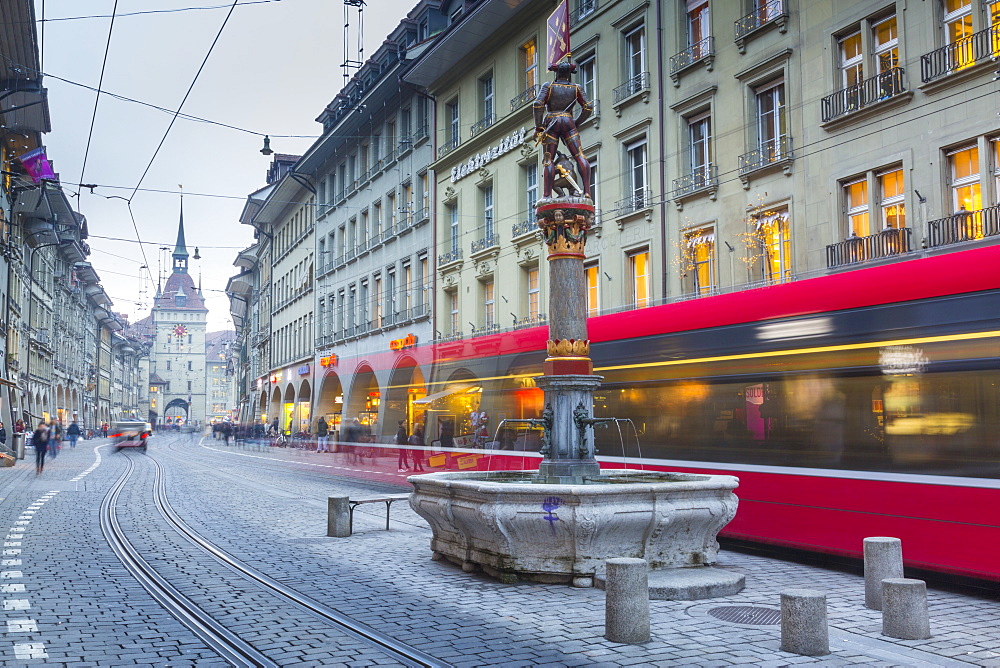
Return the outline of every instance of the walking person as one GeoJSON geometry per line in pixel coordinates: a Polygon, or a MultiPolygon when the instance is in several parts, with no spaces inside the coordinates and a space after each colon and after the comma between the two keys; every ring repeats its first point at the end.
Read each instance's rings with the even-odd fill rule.
{"type": "Polygon", "coordinates": [[[329,447],[329,426],[325,419],[321,416],[318,420],[316,425],[317,443],[317,452],[330,452],[329,447]]]}
{"type": "Polygon", "coordinates": [[[45,459],[48,449],[50,437],[50,433],[48,425],[44,422],[39,422],[37,429],[32,433],[32,444],[35,448],[36,458],[36,475],[43,473],[45,459]]]}
{"type": "Polygon", "coordinates": [[[406,472],[408,467],[407,458],[407,450],[404,446],[408,443],[408,437],[405,420],[398,421],[398,430],[395,439],[395,443],[398,448],[398,472],[406,472]]]}
{"type": "Polygon", "coordinates": [[[7,441],[7,433],[3,422],[0,420],[0,445],[5,446],[7,441]]]}
{"type": "Polygon", "coordinates": [[[422,447],[425,445],[422,425],[418,424],[415,428],[413,433],[408,440],[409,445],[418,446],[410,451],[410,456],[412,460],[414,472],[424,472],[425,470],[422,464],[423,456],[423,452],[422,447]]]}
{"type": "MultiPolygon", "coordinates": [[[[75,448],[82,431],[75,420],[71,422],[71,423],[66,432],[71,448],[75,448]]],[[[0,426],[2,426],[1,422],[0,426]]]]}
{"type": "Polygon", "coordinates": [[[63,430],[61,424],[54,420],[49,427],[49,434],[48,453],[50,458],[54,459],[57,457],[63,435],[63,430]]]}

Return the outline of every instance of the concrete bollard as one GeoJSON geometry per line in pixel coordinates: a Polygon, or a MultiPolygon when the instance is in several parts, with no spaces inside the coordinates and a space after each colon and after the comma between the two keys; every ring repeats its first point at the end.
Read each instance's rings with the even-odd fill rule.
{"type": "Polygon", "coordinates": [[[928,607],[925,582],[917,579],[903,578],[888,578],[883,581],[883,602],[882,613],[883,625],[882,634],[894,638],[911,640],[926,639],[931,637],[929,625],[928,607]]]}
{"type": "Polygon", "coordinates": [[[865,597],[866,607],[876,610],[882,610],[882,580],[889,578],[903,578],[903,572],[901,542],[899,538],[886,537],[870,537],[863,540],[864,550],[865,597]]]}
{"type": "Polygon", "coordinates": [[[351,537],[349,497],[345,496],[340,497],[328,497],[328,523],[327,536],[334,537],[351,537]]]}
{"type": "Polygon", "coordinates": [[[819,591],[804,589],[790,589],[781,592],[781,650],[807,656],[817,656],[829,654],[829,630],[828,626],[825,594],[819,591]]]}
{"type": "Polygon", "coordinates": [[[648,642],[651,638],[647,563],[644,559],[632,558],[615,558],[606,560],[606,613],[605,638],[613,642],[634,644],[648,642]]]}

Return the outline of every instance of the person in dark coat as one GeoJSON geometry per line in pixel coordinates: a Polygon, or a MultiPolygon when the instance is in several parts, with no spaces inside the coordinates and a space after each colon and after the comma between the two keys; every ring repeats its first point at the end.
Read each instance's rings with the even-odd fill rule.
{"type": "Polygon", "coordinates": [[[410,451],[410,455],[412,460],[414,472],[422,472],[425,470],[422,465],[423,455],[423,450],[421,449],[425,444],[422,425],[418,424],[415,428],[413,433],[408,440],[409,445],[418,446],[410,451]]]}
{"type": "Polygon", "coordinates": [[[395,437],[395,443],[398,448],[398,472],[404,472],[408,469],[407,454],[407,450],[404,446],[408,444],[408,436],[405,421],[401,419],[398,423],[398,430],[395,437]]]}
{"type": "Polygon", "coordinates": [[[76,421],[72,421],[66,432],[71,448],[75,448],[82,431],[76,421]]]}
{"type": "Polygon", "coordinates": [[[7,440],[7,433],[3,422],[0,420],[0,444],[5,445],[7,440]]]}
{"type": "Polygon", "coordinates": [[[43,472],[45,459],[49,445],[50,435],[50,431],[48,425],[43,422],[39,422],[37,429],[32,433],[32,444],[35,448],[36,456],[36,475],[43,472]]]}

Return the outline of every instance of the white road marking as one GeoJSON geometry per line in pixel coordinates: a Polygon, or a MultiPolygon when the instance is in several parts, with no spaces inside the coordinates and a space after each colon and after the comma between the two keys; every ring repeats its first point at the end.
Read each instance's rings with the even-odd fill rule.
{"type": "Polygon", "coordinates": [[[3,610],[23,610],[30,609],[31,607],[29,600],[25,599],[8,599],[3,601],[3,610]]]}
{"type": "Polygon", "coordinates": [[[23,572],[19,570],[12,570],[8,571],[0,571],[0,579],[10,579],[19,578],[23,577],[23,572]]]}
{"type": "Polygon", "coordinates": [[[25,591],[25,585],[20,583],[9,583],[0,585],[0,592],[7,593],[20,593],[25,591]]]}
{"type": "Polygon", "coordinates": [[[32,633],[38,631],[36,620],[32,619],[22,619],[18,620],[7,620],[7,627],[8,633],[32,633]]]}
{"type": "Polygon", "coordinates": [[[47,659],[48,655],[46,651],[44,643],[22,643],[20,644],[14,644],[13,647],[15,654],[15,658],[19,660],[40,659],[47,659]]]}

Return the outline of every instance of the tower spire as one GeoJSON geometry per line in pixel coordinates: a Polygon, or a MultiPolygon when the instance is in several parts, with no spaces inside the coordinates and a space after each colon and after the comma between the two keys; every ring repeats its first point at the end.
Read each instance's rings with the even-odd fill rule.
{"type": "Polygon", "coordinates": [[[181,189],[180,198],[180,210],[178,232],[176,246],[172,254],[173,260],[173,273],[187,273],[189,253],[186,248],[185,242],[183,216],[183,187],[179,185],[181,189]]]}

